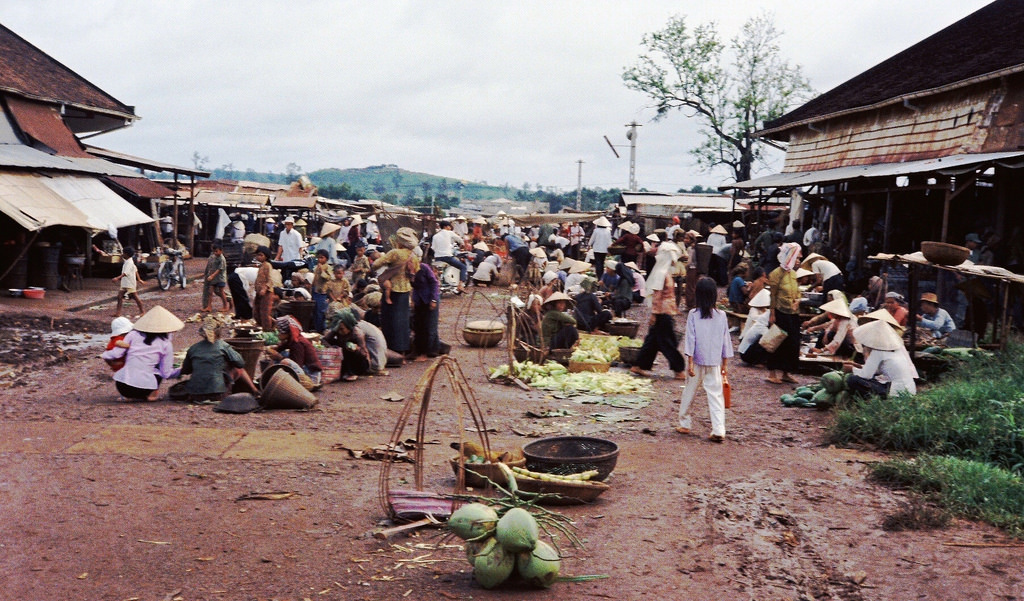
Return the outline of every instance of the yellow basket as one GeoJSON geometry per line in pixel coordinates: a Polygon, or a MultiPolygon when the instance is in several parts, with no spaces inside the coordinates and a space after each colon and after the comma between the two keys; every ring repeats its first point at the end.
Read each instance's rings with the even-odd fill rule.
{"type": "Polygon", "coordinates": [[[594,372],[601,373],[608,372],[610,368],[610,363],[596,362],[581,362],[569,360],[568,371],[572,373],[587,372],[594,372]]]}

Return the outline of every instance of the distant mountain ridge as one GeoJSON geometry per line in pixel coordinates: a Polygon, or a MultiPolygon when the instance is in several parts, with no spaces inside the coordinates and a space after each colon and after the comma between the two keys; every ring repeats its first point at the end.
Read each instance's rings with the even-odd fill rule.
{"type": "MultiPolygon", "coordinates": [[[[366,198],[382,198],[385,194],[399,199],[411,195],[418,197],[443,195],[464,200],[485,200],[514,197],[520,189],[506,185],[494,186],[483,183],[405,170],[392,163],[361,168],[328,168],[305,173],[318,188],[347,186],[353,191],[366,198]]],[[[211,178],[286,184],[296,179],[299,174],[258,172],[251,169],[243,171],[218,168],[212,170],[211,178]]]]}

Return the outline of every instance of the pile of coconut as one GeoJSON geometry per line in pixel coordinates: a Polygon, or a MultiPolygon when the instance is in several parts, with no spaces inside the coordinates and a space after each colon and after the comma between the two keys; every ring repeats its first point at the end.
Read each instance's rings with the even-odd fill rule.
{"type": "Polygon", "coordinates": [[[472,566],[474,579],[486,589],[491,589],[506,581],[516,572],[526,581],[535,586],[545,588],[549,587],[558,579],[561,561],[559,554],[552,546],[540,540],[538,522],[530,512],[520,507],[509,508],[500,517],[495,508],[481,503],[469,503],[457,509],[448,520],[448,527],[454,534],[467,542],[465,549],[467,558],[472,566]]]}

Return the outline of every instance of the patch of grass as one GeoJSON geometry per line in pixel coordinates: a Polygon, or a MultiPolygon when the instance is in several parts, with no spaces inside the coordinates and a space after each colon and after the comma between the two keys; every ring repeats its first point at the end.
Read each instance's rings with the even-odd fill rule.
{"type": "Polygon", "coordinates": [[[991,463],[1017,473],[1024,471],[1024,364],[1012,360],[1024,351],[1024,347],[1014,344],[1006,352],[990,358],[977,358],[966,361],[940,382],[915,396],[903,395],[893,398],[872,397],[839,409],[829,435],[833,443],[864,442],[885,450],[908,452],[925,452],[991,463]]]}
{"type": "MultiPolygon", "coordinates": [[[[937,502],[956,514],[986,521],[1016,536],[1024,537],[1024,404],[1024,363],[1015,360],[1024,350],[1024,345],[1013,343],[1001,354],[966,359],[939,382],[915,396],[903,395],[893,398],[873,397],[838,408],[829,436],[833,443],[867,443],[884,450],[918,455],[917,459],[889,461],[873,467],[875,480],[916,491],[924,502],[937,502]]],[[[904,515],[909,523],[928,516],[904,515]]]]}
{"type": "Polygon", "coordinates": [[[877,481],[906,488],[919,494],[918,504],[934,501],[958,515],[981,520],[996,526],[1017,537],[1024,537],[1024,480],[1020,475],[980,462],[950,457],[922,455],[910,460],[896,460],[872,466],[872,477],[877,481]]]}

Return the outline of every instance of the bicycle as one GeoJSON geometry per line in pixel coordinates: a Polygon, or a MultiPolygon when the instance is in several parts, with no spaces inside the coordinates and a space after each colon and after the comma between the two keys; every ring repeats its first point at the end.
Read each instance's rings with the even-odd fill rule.
{"type": "Polygon", "coordinates": [[[187,283],[185,273],[185,269],[182,251],[166,248],[162,252],[169,258],[162,262],[157,272],[157,278],[160,288],[165,291],[170,289],[172,285],[177,284],[183,289],[186,288],[187,283]]]}

